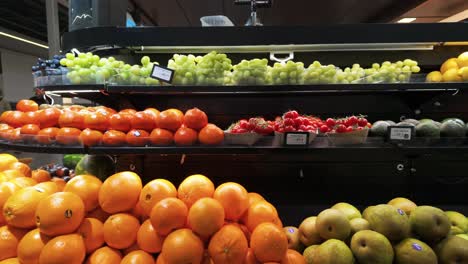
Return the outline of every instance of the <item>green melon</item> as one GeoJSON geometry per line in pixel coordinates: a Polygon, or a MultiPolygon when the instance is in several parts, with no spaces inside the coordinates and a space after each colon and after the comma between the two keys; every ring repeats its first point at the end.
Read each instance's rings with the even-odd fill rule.
{"type": "Polygon", "coordinates": [[[451,120],[444,121],[441,126],[440,131],[441,136],[446,137],[459,137],[457,138],[465,137],[465,128],[463,123],[463,125],[459,122],[453,119],[449,119],[451,120]]]}
{"type": "Polygon", "coordinates": [[[439,138],[440,136],[440,130],[438,126],[432,122],[423,122],[419,124],[418,124],[415,129],[416,129],[416,136],[418,137],[435,138],[439,138]]]}
{"type": "Polygon", "coordinates": [[[75,168],[75,174],[78,175],[87,174],[95,176],[103,181],[108,177],[115,173],[115,164],[113,160],[109,156],[103,155],[85,155],[78,163],[75,168]]]}

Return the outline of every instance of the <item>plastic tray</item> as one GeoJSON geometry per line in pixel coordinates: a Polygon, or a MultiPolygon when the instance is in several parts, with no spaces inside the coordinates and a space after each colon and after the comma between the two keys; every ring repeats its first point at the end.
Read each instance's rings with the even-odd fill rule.
{"type": "Polygon", "coordinates": [[[361,144],[365,143],[368,135],[369,129],[363,129],[361,130],[356,130],[351,132],[343,133],[328,133],[326,134],[330,143],[333,145],[348,145],[361,144]]]}

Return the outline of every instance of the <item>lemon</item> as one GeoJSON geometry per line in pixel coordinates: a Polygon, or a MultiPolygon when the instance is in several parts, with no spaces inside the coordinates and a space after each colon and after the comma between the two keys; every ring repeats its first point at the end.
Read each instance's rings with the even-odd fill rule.
{"type": "Polygon", "coordinates": [[[459,77],[460,75],[463,80],[464,81],[468,81],[468,66],[466,66],[462,68],[458,71],[459,77]]]}
{"type": "Polygon", "coordinates": [[[442,76],[441,72],[437,71],[434,71],[427,74],[426,78],[426,82],[441,82],[442,80],[442,76]]]}
{"type": "Polygon", "coordinates": [[[458,70],[459,67],[458,66],[457,59],[455,58],[451,58],[447,60],[441,65],[440,72],[443,74],[450,69],[454,69],[458,70]]]}
{"type": "Polygon", "coordinates": [[[442,76],[442,80],[445,82],[458,82],[462,81],[462,79],[460,75],[458,73],[458,69],[456,68],[450,68],[452,69],[448,69],[442,76]]]}
{"type": "Polygon", "coordinates": [[[464,52],[458,56],[457,60],[458,66],[459,68],[468,67],[468,51],[464,52]]]}

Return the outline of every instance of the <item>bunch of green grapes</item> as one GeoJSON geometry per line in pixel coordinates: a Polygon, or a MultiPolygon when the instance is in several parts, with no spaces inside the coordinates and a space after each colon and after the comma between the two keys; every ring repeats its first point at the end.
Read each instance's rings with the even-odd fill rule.
{"type": "Polygon", "coordinates": [[[159,64],[156,62],[151,62],[149,56],[145,56],[141,58],[141,65],[136,65],[124,64],[118,71],[118,72],[114,77],[113,82],[117,84],[134,85],[159,85],[160,83],[158,80],[151,77],[150,76],[154,64],[159,64]]]}
{"type": "Polygon", "coordinates": [[[226,54],[218,54],[215,50],[203,56],[196,56],[195,60],[197,64],[196,67],[196,77],[198,85],[223,85],[225,80],[225,76],[232,68],[231,60],[227,56],[226,54]]]}
{"type": "Polygon", "coordinates": [[[253,59],[251,60],[243,60],[238,64],[233,66],[232,81],[234,85],[263,85],[267,84],[268,59],[253,59]]]}
{"type": "Polygon", "coordinates": [[[197,58],[193,55],[184,55],[174,54],[172,58],[168,62],[168,68],[175,70],[174,77],[172,83],[176,85],[192,85],[196,83],[196,64],[195,59],[197,58]]]}
{"type": "Polygon", "coordinates": [[[351,68],[347,67],[343,70],[338,70],[336,76],[336,83],[345,84],[361,83],[365,81],[364,77],[366,76],[366,73],[364,68],[360,67],[360,65],[358,64],[353,64],[351,68]]]}
{"type": "Polygon", "coordinates": [[[367,83],[397,83],[408,82],[410,78],[412,73],[416,73],[420,72],[420,67],[418,66],[418,62],[410,59],[406,59],[403,61],[398,61],[394,63],[387,61],[383,62],[382,64],[374,63],[371,68],[365,69],[366,76],[365,79],[367,83]]]}
{"type": "Polygon", "coordinates": [[[286,63],[274,63],[273,67],[269,67],[269,73],[271,76],[271,83],[274,85],[284,85],[288,84],[293,85],[302,84],[303,80],[304,64],[301,62],[297,62],[289,61],[286,63]]]}
{"type": "Polygon", "coordinates": [[[336,83],[336,75],[338,68],[333,65],[334,64],[326,65],[322,65],[319,61],[315,61],[304,71],[303,76],[303,84],[327,84],[336,83]]]}
{"type": "Polygon", "coordinates": [[[67,76],[72,84],[88,84],[103,83],[116,73],[116,70],[124,65],[123,61],[119,61],[112,57],[106,58],[101,58],[97,55],[93,55],[93,54],[89,52],[87,53],[81,53],[76,56],[72,53],[67,53],[65,57],[60,60],[60,64],[68,68],[67,76]]]}

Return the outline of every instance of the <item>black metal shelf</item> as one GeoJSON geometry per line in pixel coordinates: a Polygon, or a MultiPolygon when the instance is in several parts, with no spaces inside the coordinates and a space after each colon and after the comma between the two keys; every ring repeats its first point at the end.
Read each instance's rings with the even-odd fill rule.
{"type": "Polygon", "coordinates": [[[365,144],[331,146],[326,137],[318,137],[309,147],[280,146],[272,145],[272,138],[266,138],[253,146],[242,146],[230,145],[208,146],[203,145],[185,146],[125,146],[113,147],[103,146],[87,147],[80,145],[75,146],[54,144],[50,145],[40,145],[32,143],[21,143],[23,142],[10,143],[4,141],[0,142],[0,149],[37,153],[70,154],[68,153],[119,155],[126,154],[136,155],[141,154],[197,154],[210,155],[221,154],[228,155],[247,154],[258,155],[267,154],[310,155],[332,160],[339,158],[354,156],[361,154],[368,156],[374,155],[389,155],[416,156],[434,154],[467,155],[468,145],[464,143],[464,139],[439,139],[435,140],[421,139],[414,140],[411,144],[399,145],[386,142],[381,138],[369,138],[365,144]]]}
{"type": "Polygon", "coordinates": [[[58,85],[37,87],[36,89],[47,92],[54,92],[58,94],[73,94],[76,96],[80,93],[89,93],[93,91],[97,93],[105,92],[111,94],[164,94],[168,95],[187,94],[233,94],[257,94],[261,95],[270,94],[305,94],[324,93],[328,94],[345,93],[371,93],[430,92],[453,92],[460,90],[468,89],[468,83],[435,83],[411,82],[409,83],[395,83],[359,84],[323,84],[301,85],[277,85],[255,86],[154,86],[132,85],[58,85]]]}
{"type": "Polygon", "coordinates": [[[139,27],[135,28],[113,27],[106,27],[90,28],[64,33],[62,41],[64,50],[69,50],[73,48],[84,49],[103,46],[127,47],[134,46],[236,46],[263,45],[320,44],[341,44],[345,43],[356,44],[379,43],[412,43],[462,41],[466,41],[466,33],[468,29],[468,23],[434,23],[412,24],[345,24],[299,27],[272,26],[254,27],[139,27]]]}

